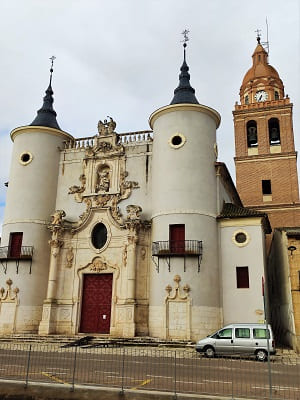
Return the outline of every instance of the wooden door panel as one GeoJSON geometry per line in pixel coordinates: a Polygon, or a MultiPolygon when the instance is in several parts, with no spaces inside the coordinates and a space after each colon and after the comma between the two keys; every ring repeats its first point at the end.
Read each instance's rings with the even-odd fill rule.
{"type": "Polygon", "coordinates": [[[110,333],[110,327],[111,305],[113,274],[85,274],[83,282],[83,290],[82,301],[81,318],[80,331],[87,333],[110,333]]]}

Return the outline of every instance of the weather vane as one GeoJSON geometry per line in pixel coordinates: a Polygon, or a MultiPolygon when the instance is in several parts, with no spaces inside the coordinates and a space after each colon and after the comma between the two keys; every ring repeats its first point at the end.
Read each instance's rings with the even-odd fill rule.
{"type": "Polygon", "coordinates": [[[186,59],[186,53],[187,41],[189,41],[189,36],[188,38],[189,30],[185,29],[182,33],[183,37],[182,43],[183,41],[184,55],[184,62],[186,59]]]}
{"type": "Polygon", "coordinates": [[[189,30],[186,29],[182,32],[183,38],[182,42],[184,42],[184,47],[186,47],[186,42],[189,41],[189,36],[188,38],[189,30]]]}
{"type": "Polygon", "coordinates": [[[260,28],[259,30],[258,28],[255,32],[257,33],[257,40],[260,45],[261,32],[260,28]]]}
{"type": "Polygon", "coordinates": [[[55,56],[51,56],[49,59],[51,60],[50,75],[50,83],[51,85],[52,77],[53,69],[53,65],[54,61],[56,58],[55,56]]]}

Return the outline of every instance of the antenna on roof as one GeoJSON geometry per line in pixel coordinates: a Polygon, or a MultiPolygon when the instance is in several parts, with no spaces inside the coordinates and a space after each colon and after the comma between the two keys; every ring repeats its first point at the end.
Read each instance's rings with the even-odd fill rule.
{"type": "Polygon", "coordinates": [[[267,40],[265,42],[261,42],[261,43],[264,47],[266,50],[269,56],[269,45],[268,30],[268,25],[267,16],[266,18],[266,32],[267,40]]]}

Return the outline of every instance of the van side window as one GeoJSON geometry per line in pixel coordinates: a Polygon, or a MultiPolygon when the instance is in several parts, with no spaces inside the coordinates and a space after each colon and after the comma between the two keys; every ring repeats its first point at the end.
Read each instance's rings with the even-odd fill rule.
{"type": "Polygon", "coordinates": [[[232,337],[232,328],[228,328],[224,329],[218,332],[218,338],[221,339],[231,339],[232,337]]]}
{"type": "Polygon", "coordinates": [[[235,337],[238,338],[250,338],[250,329],[248,328],[236,328],[235,331],[235,337]]]}
{"type": "Polygon", "coordinates": [[[268,329],[268,331],[266,329],[260,328],[254,328],[253,331],[253,337],[256,339],[263,339],[270,338],[270,334],[268,329]],[[266,333],[268,332],[268,334],[266,333]]]}

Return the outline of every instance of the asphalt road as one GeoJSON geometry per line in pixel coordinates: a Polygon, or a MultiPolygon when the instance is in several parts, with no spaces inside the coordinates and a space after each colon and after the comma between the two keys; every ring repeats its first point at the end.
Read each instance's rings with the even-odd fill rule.
{"type": "MultiPolygon", "coordinates": [[[[224,395],[263,399],[269,397],[269,376],[268,363],[257,362],[253,359],[237,358],[222,358],[208,359],[194,352],[173,351],[150,349],[144,350],[137,348],[101,348],[89,349],[75,348],[61,349],[57,347],[54,351],[46,346],[32,347],[32,351],[28,351],[24,348],[4,349],[0,347],[0,378],[34,381],[53,382],[64,384],[84,384],[135,389],[148,389],[168,391],[179,393],[190,393],[224,395]]],[[[271,363],[271,377],[274,399],[300,400],[300,364],[294,365],[277,360],[271,363]]]]}

